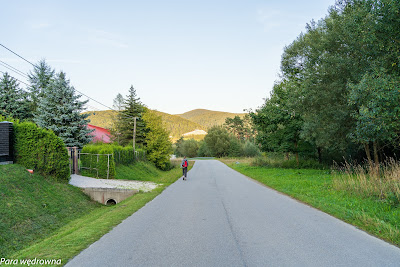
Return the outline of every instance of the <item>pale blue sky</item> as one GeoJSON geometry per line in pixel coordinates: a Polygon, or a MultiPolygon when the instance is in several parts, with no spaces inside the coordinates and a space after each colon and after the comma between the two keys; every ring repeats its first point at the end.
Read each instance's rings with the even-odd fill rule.
{"type": "MultiPolygon", "coordinates": [[[[263,104],[279,74],[280,60],[284,46],[290,44],[305,28],[307,22],[325,17],[334,0],[284,0],[276,1],[266,0],[226,1],[222,0],[182,1],[163,1],[159,0],[137,1],[17,1],[0,0],[0,43],[13,50],[34,63],[43,58],[57,71],[64,70],[73,87],[110,107],[117,93],[126,95],[131,84],[135,87],[142,102],[150,108],[173,114],[181,113],[198,108],[241,113],[244,109],[254,109],[263,104]]],[[[0,47],[0,59],[27,73],[32,66],[0,47]]],[[[89,110],[107,108],[90,101],[89,110]]],[[[9,71],[11,75],[24,82],[25,78],[9,71]]],[[[1,72],[8,70],[0,65],[1,72]]]]}

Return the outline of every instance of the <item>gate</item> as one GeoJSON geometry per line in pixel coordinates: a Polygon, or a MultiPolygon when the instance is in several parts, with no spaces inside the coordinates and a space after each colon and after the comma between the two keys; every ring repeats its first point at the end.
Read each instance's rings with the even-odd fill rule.
{"type": "Polygon", "coordinates": [[[78,160],[79,154],[78,147],[67,147],[68,152],[69,156],[70,166],[70,174],[79,174],[78,160]]]}

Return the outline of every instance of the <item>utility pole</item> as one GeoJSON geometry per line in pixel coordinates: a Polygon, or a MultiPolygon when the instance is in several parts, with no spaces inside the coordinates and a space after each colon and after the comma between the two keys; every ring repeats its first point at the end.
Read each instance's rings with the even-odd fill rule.
{"type": "Polygon", "coordinates": [[[133,155],[135,161],[135,145],[136,129],[136,121],[137,117],[134,117],[134,122],[133,137],[133,150],[134,154],[133,155]]]}

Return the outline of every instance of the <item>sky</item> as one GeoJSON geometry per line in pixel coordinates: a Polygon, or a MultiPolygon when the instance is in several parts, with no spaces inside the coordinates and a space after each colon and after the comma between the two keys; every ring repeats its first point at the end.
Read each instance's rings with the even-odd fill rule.
{"type": "MultiPolygon", "coordinates": [[[[105,110],[113,106],[113,100],[119,92],[126,97],[132,84],[141,102],[149,108],[172,114],[179,114],[198,108],[238,113],[261,106],[269,96],[275,81],[279,79],[281,56],[285,47],[295,40],[311,20],[317,21],[325,17],[336,0],[225,0],[178,0],[86,1],[64,0],[54,1],[0,0],[0,43],[33,63],[43,59],[58,72],[63,70],[74,88],[102,104],[89,100],[87,110],[105,110]]],[[[32,66],[0,46],[0,60],[25,73],[32,71],[32,66]]],[[[0,64],[0,71],[6,72],[27,84],[27,79],[0,64]]],[[[27,87],[21,82],[21,88],[27,87]]],[[[81,100],[88,99],[82,95],[81,100]]]]}

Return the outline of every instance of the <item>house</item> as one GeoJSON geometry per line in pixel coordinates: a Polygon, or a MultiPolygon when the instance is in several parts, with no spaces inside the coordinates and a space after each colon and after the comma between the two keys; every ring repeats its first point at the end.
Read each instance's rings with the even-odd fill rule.
{"type": "Polygon", "coordinates": [[[88,129],[94,129],[94,130],[91,134],[93,137],[92,142],[96,142],[111,143],[110,136],[110,131],[107,129],[97,126],[89,124],[87,126],[88,129]]]}

